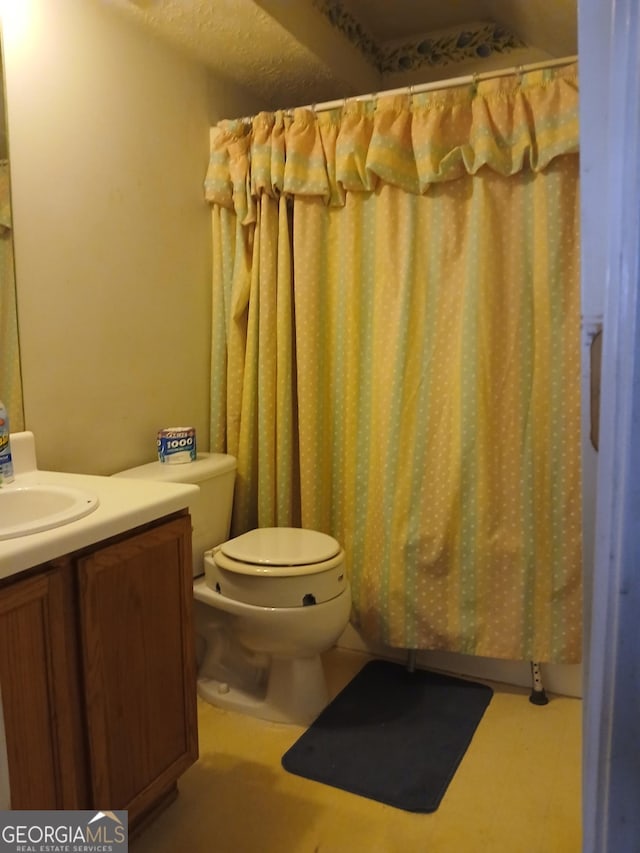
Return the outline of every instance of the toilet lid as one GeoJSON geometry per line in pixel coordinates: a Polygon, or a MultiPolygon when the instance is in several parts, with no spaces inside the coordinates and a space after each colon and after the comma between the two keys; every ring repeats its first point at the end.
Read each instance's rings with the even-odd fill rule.
{"type": "Polygon", "coordinates": [[[271,527],[252,530],[224,543],[220,549],[225,556],[237,562],[260,566],[302,566],[324,562],[338,555],[341,549],[339,543],[329,535],[317,531],[299,528],[271,527]]]}

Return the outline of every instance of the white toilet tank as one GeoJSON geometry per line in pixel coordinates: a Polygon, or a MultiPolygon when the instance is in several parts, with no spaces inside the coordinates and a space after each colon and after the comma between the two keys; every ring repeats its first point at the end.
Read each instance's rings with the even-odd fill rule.
{"type": "Polygon", "coordinates": [[[204,552],[228,540],[229,536],[236,469],[236,460],[233,456],[217,453],[198,453],[195,461],[177,464],[153,462],[119,472],[112,476],[199,485],[200,493],[188,504],[192,522],[193,577],[204,574],[204,552]]]}

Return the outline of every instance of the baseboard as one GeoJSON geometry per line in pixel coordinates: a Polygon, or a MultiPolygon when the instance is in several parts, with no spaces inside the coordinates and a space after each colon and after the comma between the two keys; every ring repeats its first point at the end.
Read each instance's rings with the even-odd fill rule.
{"type": "MultiPolygon", "coordinates": [[[[527,688],[531,688],[531,669],[529,661],[516,661],[479,657],[439,651],[417,651],[416,664],[425,668],[527,688]]],[[[554,694],[582,698],[582,664],[541,664],[542,683],[546,692],[554,694]]],[[[373,645],[364,640],[359,632],[349,624],[336,644],[340,648],[362,652],[392,660],[407,661],[407,650],[373,645]]]]}

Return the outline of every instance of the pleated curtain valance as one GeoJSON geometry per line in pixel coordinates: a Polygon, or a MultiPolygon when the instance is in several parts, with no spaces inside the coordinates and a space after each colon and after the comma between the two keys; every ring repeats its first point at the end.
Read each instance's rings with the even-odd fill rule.
{"type": "Polygon", "coordinates": [[[560,68],[540,70],[477,82],[472,85],[416,94],[379,96],[367,101],[346,100],[342,107],[317,113],[307,108],[258,114],[252,121],[224,120],[211,129],[211,156],[205,183],[206,198],[212,203],[234,210],[244,224],[255,221],[255,201],[261,194],[318,197],[331,206],[344,204],[345,192],[373,192],[381,181],[415,194],[425,194],[431,184],[453,180],[466,173],[474,175],[485,166],[506,177],[524,170],[542,171],[558,155],[578,152],[579,140],[577,63],[560,68]]]}

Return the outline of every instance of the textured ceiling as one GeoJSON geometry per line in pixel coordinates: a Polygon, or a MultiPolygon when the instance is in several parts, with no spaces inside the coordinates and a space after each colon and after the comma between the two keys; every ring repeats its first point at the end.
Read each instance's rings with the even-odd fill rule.
{"type": "Polygon", "coordinates": [[[250,90],[265,109],[311,103],[464,74],[577,53],[576,0],[330,0],[100,0],[129,16],[153,36],[169,41],[222,76],[250,90]]]}
{"type": "Polygon", "coordinates": [[[283,104],[297,99],[299,90],[330,87],[333,77],[332,70],[252,0],[127,0],[102,0],[108,4],[118,7],[154,35],[173,43],[193,58],[202,62],[218,74],[254,91],[260,97],[282,99],[283,104]]]}

